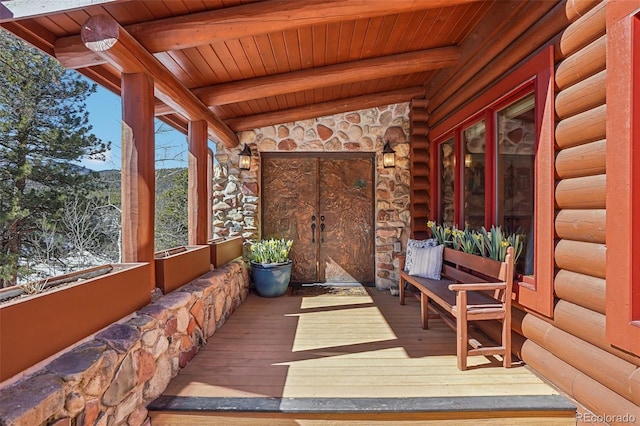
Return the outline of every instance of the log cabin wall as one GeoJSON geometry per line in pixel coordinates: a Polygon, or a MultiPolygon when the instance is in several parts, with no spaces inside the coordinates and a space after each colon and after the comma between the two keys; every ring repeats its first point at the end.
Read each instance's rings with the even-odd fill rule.
{"type": "MultiPolygon", "coordinates": [[[[628,415],[640,422],[640,357],[617,349],[607,341],[605,328],[606,250],[606,171],[605,167],[606,153],[606,1],[561,2],[566,11],[566,23],[560,32],[539,46],[538,51],[551,44],[555,52],[555,108],[556,116],[555,139],[555,262],[554,289],[556,300],[552,319],[521,308],[514,311],[514,350],[527,364],[556,386],[593,412],[616,423],[616,415],[628,415]],[[584,8],[572,15],[571,8],[584,8]]],[[[453,111],[489,87],[479,82],[491,72],[487,67],[466,83],[463,90],[432,112],[428,122],[434,127],[445,115],[444,111],[453,111]],[[469,87],[478,88],[472,94],[469,87]]],[[[534,26],[511,46],[541,40],[534,26]]],[[[558,23],[556,7],[540,20],[558,23]]],[[[484,329],[491,335],[495,334],[496,328],[491,325],[484,329]]],[[[420,167],[417,158],[411,172],[420,167]]],[[[414,135],[411,143],[416,143],[416,150],[419,142],[414,135]]]]}
{"type": "Polygon", "coordinates": [[[429,150],[428,127],[427,125],[428,113],[427,109],[428,101],[421,99],[413,99],[410,104],[410,164],[411,176],[410,193],[411,205],[410,203],[411,221],[411,226],[410,230],[411,238],[418,239],[422,239],[428,236],[427,222],[431,216],[429,209],[429,189],[431,184],[429,167],[430,157],[429,150]]]}

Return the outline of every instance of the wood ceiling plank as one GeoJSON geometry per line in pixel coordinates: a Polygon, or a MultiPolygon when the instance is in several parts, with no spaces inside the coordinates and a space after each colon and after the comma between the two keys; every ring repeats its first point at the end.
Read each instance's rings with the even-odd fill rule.
{"type": "Polygon", "coordinates": [[[215,53],[223,67],[224,67],[232,80],[242,79],[243,75],[233,55],[230,51],[228,45],[225,43],[217,43],[212,46],[215,53]]]}
{"type": "Polygon", "coordinates": [[[328,47],[326,44],[326,25],[317,25],[312,27],[312,40],[311,49],[313,53],[313,67],[321,67],[326,65],[325,58],[325,52],[328,47]]]}
{"type": "Polygon", "coordinates": [[[424,87],[412,87],[409,88],[386,92],[370,94],[346,99],[342,99],[301,107],[242,117],[226,120],[226,123],[235,131],[249,130],[267,126],[290,122],[307,119],[311,119],[334,114],[370,108],[403,102],[407,102],[415,97],[424,97],[424,87]]]}
{"type": "Polygon", "coordinates": [[[8,22],[0,24],[0,26],[11,32],[46,53],[53,55],[54,51],[55,35],[46,29],[30,21],[22,21],[20,22],[8,22]]]}
{"type": "MultiPolygon", "coordinates": [[[[249,67],[251,68],[253,77],[258,77],[267,75],[267,72],[262,61],[258,47],[253,37],[248,37],[239,40],[245,55],[248,61],[249,67]]],[[[211,81],[216,81],[212,79],[211,81]]]]}
{"type": "Polygon", "coordinates": [[[414,29],[410,28],[412,15],[414,14],[407,13],[403,14],[397,15],[393,26],[381,51],[382,55],[389,55],[401,51],[406,51],[403,45],[406,39],[406,35],[408,31],[414,31],[414,29]]]}
{"type": "MultiPolygon", "coordinates": [[[[234,60],[236,66],[240,74],[242,79],[255,78],[256,74],[253,69],[252,64],[253,61],[249,60],[247,56],[247,53],[242,44],[239,40],[230,40],[223,43],[225,44],[230,55],[234,60]]],[[[204,82],[201,86],[205,84],[204,82]]]]}
{"type": "Polygon", "coordinates": [[[436,35],[439,29],[438,22],[442,22],[442,18],[443,10],[439,9],[434,11],[428,21],[430,25],[426,31],[422,31],[417,40],[419,46],[424,46],[429,44],[431,40],[436,40],[436,35]]]}
{"type": "Polygon", "coordinates": [[[342,23],[331,23],[326,26],[326,39],[325,60],[325,64],[328,65],[338,63],[338,57],[340,46],[342,23]]]}
{"type": "Polygon", "coordinates": [[[290,30],[282,33],[283,34],[285,47],[289,61],[289,66],[291,70],[299,70],[303,68],[301,56],[300,51],[298,30],[290,30]]]}
{"type": "Polygon", "coordinates": [[[404,49],[411,50],[419,50],[425,48],[419,43],[421,42],[423,33],[428,30],[433,24],[433,20],[438,12],[433,10],[426,10],[426,11],[414,13],[414,17],[411,22],[411,31],[408,33],[406,38],[403,43],[404,49]],[[417,18],[420,21],[416,22],[417,18]]]}
{"type": "MultiPolygon", "coordinates": [[[[313,25],[323,25],[333,22],[340,22],[347,16],[356,16],[360,18],[372,18],[392,14],[468,3],[478,0],[437,0],[425,1],[405,0],[383,1],[355,0],[306,0],[302,2],[285,2],[277,0],[271,0],[262,2],[139,23],[125,26],[126,30],[144,46],[151,53],[181,49],[215,43],[226,40],[271,33],[313,25]]],[[[83,63],[87,66],[101,64],[94,62],[93,55],[83,58],[87,53],[80,39],[64,37],[59,40],[61,48],[56,47],[56,55],[63,65],[83,63]]]]}
{"type": "Polygon", "coordinates": [[[382,17],[382,26],[379,32],[374,51],[374,56],[381,56],[390,54],[396,52],[395,48],[398,41],[398,36],[395,32],[399,23],[397,15],[382,17]]]}
{"type": "Polygon", "coordinates": [[[89,19],[83,26],[82,37],[86,44],[86,47],[105,57],[108,61],[118,67],[121,72],[130,73],[146,73],[153,78],[157,96],[163,101],[193,121],[204,120],[208,123],[210,137],[218,139],[226,146],[232,148],[238,145],[238,139],[234,132],[216,116],[191,92],[179,81],[152,55],[148,52],[111,17],[104,15],[99,15],[89,19]]]}
{"type": "Polygon", "coordinates": [[[308,46],[312,46],[313,40],[313,36],[311,27],[305,27],[297,29],[298,39],[298,46],[300,54],[302,66],[302,70],[303,69],[313,68],[313,53],[312,49],[309,49],[308,46]]]}
{"type": "Polygon", "coordinates": [[[0,23],[30,18],[47,15],[58,14],[62,12],[75,10],[95,5],[113,2],[122,0],[59,0],[55,1],[49,0],[12,0],[0,3],[0,23]]]}
{"type": "Polygon", "coordinates": [[[461,44],[464,39],[471,30],[476,26],[478,22],[485,14],[486,9],[484,9],[475,5],[465,5],[463,6],[458,6],[458,8],[463,10],[458,15],[457,22],[451,26],[451,28],[447,38],[453,44],[461,44]]]}
{"type": "Polygon", "coordinates": [[[350,54],[348,60],[351,61],[357,60],[362,58],[361,53],[362,48],[366,34],[367,29],[369,24],[369,20],[363,19],[359,19],[355,22],[355,26],[353,36],[349,50],[350,50],[350,54]]]}
{"type": "Polygon", "coordinates": [[[383,22],[383,18],[377,17],[369,19],[369,20],[361,48],[359,58],[368,58],[376,56],[376,50],[375,46],[379,39],[379,35],[383,22]]]}
{"type": "Polygon", "coordinates": [[[194,48],[192,49],[188,49],[181,51],[185,58],[185,61],[181,64],[185,72],[192,75],[193,85],[186,84],[188,88],[199,87],[212,81],[216,81],[216,76],[207,60],[199,48],[194,48]]]}
{"type": "Polygon", "coordinates": [[[269,34],[269,38],[271,45],[271,49],[276,59],[276,65],[279,73],[289,72],[292,70],[289,63],[289,59],[287,47],[284,40],[283,33],[269,34]]]}
{"type": "Polygon", "coordinates": [[[278,65],[273,53],[270,39],[268,35],[261,35],[255,37],[256,44],[258,48],[262,62],[267,74],[278,74],[278,65]]]}
{"type": "Polygon", "coordinates": [[[188,61],[182,52],[165,52],[155,55],[156,59],[180,82],[187,87],[196,87],[196,82],[193,78],[193,75],[186,71],[183,64],[188,61]]]}
{"type": "Polygon", "coordinates": [[[349,58],[350,51],[349,51],[354,34],[355,20],[348,20],[340,23],[340,32],[338,46],[336,53],[335,63],[341,63],[348,62],[349,58]]]}
{"type": "Polygon", "coordinates": [[[206,46],[202,46],[197,48],[200,52],[202,56],[206,59],[213,72],[216,76],[215,80],[210,80],[217,82],[225,82],[232,81],[232,77],[231,77],[214,50],[212,46],[208,45],[206,46]]]}

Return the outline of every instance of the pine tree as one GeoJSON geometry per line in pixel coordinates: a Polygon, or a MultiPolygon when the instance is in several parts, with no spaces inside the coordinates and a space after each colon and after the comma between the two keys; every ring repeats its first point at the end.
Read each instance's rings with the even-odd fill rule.
{"type": "Polygon", "coordinates": [[[37,229],[37,221],[45,217],[52,222],[60,217],[66,196],[72,193],[91,194],[92,173],[74,163],[84,158],[102,156],[109,148],[109,144],[104,143],[91,133],[85,101],[97,88],[73,71],[67,71],[54,59],[25,44],[6,32],[0,29],[0,287],[15,284],[19,271],[19,258],[29,254],[29,233],[37,229]]]}

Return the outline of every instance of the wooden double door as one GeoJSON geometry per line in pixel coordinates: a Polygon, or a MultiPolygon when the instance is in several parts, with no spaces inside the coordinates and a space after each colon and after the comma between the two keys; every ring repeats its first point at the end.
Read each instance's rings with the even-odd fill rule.
{"type": "Polygon", "coordinates": [[[371,285],[374,281],[374,171],[374,155],[340,153],[339,155],[323,154],[314,155],[294,153],[290,154],[262,153],[262,234],[264,238],[273,237],[293,239],[291,255],[293,261],[292,282],[359,282],[371,285]]]}

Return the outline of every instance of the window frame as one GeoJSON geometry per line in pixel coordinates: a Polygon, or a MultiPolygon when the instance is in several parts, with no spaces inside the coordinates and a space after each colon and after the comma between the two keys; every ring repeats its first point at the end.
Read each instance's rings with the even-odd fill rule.
{"type": "Polygon", "coordinates": [[[640,115],[640,56],[640,14],[633,2],[612,1],[607,7],[607,138],[606,161],[607,178],[606,201],[607,210],[606,227],[607,256],[606,261],[606,335],[609,343],[640,356],[640,242],[636,236],[640,229],[640,200],[632,195],[639,190],[640,180],[640,115]]]}
{"type": "MultiPolygon", "coordinates": [[[[536,136],[534,221],[535,233],[535,262],[534,275],[525,277],[514,282],[515,304],[532,310],[549,317],[553,317],[554,295],[553,289],[554,271],[554,253],[555,177],[554,162],[555,158],[554,57],[553,46],[547,46],[476,98],[469,102],[431,129],[431,170],[435,170],[439,165],[434,158],[440,143],[453,134],[456,153],[456,196],[457,206],[454,216],[459,223],[464,218],[460,207],[462,200],[461,187],[463,175],[461,169],[461,129],[483,118],[487,127],[485,134],[487,139],[491,139],[492,143],[485,143],[485,155],[486,167],[490,172],[485,181],[485,210],[491,210],[485,216],[485,226],[489,228],[495,219],[494,210],[496,185],[495,178],[495,149],[492,145],[495,138],[495,122],[494,109],[508,101],[524,96],[528,87],[535,94],[536,136]]],[[[434,179],[431,183],[431,202],[434,207],[432,211],[439,212],[438,198],[434,196],[439,190],[439,181],[434,179]]]]}

